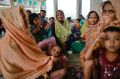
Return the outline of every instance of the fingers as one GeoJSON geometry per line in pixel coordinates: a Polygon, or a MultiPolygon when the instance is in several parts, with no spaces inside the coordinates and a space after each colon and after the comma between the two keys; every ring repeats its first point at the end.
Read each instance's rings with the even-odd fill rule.
{"type": "Polygon", "coordinates": [[[111,22],[111,18],[109,16],[103,15],[105,16],[102,16],[99,22],[99,26],[100,26],[104,27],[109,25],[111,22]]]}

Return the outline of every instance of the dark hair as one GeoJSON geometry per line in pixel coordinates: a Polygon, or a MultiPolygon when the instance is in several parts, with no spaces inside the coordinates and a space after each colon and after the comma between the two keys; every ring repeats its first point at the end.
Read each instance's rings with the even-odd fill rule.
{"type": "Polygon", "coordinates": [[[46,13],[46,11],[44,10],[39,11],[42,12],[46,13]]]}
{"type": "Polygon", "coordinates": [[[76,20],[80,22],[80,19],[76,19],[76,20]]]}
{"type": "Polygon", "coordinates": [[[68,20],[71,20],[71,17],[67,17],[68,20]]]}
{"type": "Polygon", "coordinates": [[[106,28],[102,31],[105,32],[120,32],[120,27],[112,26],[110,26],[106,28]]]}
{"type": "Polygon", "coordinates": [[[64,66],[60,60],[59,59],[57,60],[53,63],[52,71],[51,69],[48,73],[48,76],[50,76],[52,72],[53,73],[55,71],[59,70],[64,69],[64,66]]]}
{"type": "Polygon", "coordinates": [[[69,22],[73,22],[71,18],[72,17],[67,17],[67,19],[69,22]]]}
{"type": "Polygon", "coordinates": [[[34,25],[33,20],[37,17],[39,17],[38,14],[34,13],[33,13],[29,15],[29,24],[34,25]]]}
{"type": "Polygon", "coordinates": [[[54,17],[50,17],[49,20],[53,20],[54,22],[55,18],[54,17]]]}
{"type": "Polygon", "coordinates": [[[95,13],[97,17],[97,23],[99,20],[99,16],[97,12],[95,11],[90,11],[88,14],[87,20],[88,18],[89,20],[90,15],[93,13],[95,13]]]}
{"type": "Polygon", "coordinates": [[[85,20],[84,16],[81,14],[79,15],[79,19],[82,19],[85,20]],[[81,17],[82,18],[80,18],[80,17],[81,17]]]}
{"type": "Polygon", "coordinates": [[[103,10],[106,4],[111,4],[111,5],[113,4],[109,1],[106,1],[102,3],[102,10],[103,10]]]}
{"type": "Polygon", "coordinates": [[[25,11],[28,12],[31,14],[32,12],[29,10],[25,11]]]}

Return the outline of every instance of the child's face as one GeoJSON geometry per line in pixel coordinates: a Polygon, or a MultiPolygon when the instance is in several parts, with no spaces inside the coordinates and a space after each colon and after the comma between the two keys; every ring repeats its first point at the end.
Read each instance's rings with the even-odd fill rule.
{"type": "Polygon", "coordinates": [[[105,48],[108,50],[106,51],[113,52],[117,52],[120,48],[120,33],[118,32],[106,32],[107,34],[106,33],[106,38],[104,42],[105,46],[105,48]]]}
{"type": "Polygon", "coordinates": [[[94,13],[91,13],[88,19],[89,24],[91,25],[95,25],[97,22],[97,17],[96,13],[92,12],[94,13]]]}
{"type": "Polygon", "coordinates": [[[36,17],[33,21],[34,25],[36,25],[36,26],[41,24],[39,17],[36,17]]]}
{"type": "Polygon", "coordinates": [[[60,47],[56,46],[54,46],[50,51],[50,55],[56,57],[58,57],[59,56],[61,51],[60,47]]]}

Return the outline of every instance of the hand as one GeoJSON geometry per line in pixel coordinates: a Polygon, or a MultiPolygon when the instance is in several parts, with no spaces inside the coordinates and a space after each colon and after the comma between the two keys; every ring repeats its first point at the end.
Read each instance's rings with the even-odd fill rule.
{"type": "Polygon", "coordinates": [[[111,18],[108,16],[104,16],[106,15],[102,16],[102,17],[99,22],[99,26],[103,29],[106,28],[104,27],[110,25],[111,21],[111,18]]]}
{"type": "Polygon", "coordinates": [[[37,28],[40,28],[42,26],[40,20],[37,25],[37,28]]]}
{"type": "Polygon", "coordinates": [[[47,23],[44,29],[48,30],[47,29],[52,25],[49,23],[47,23]]]}

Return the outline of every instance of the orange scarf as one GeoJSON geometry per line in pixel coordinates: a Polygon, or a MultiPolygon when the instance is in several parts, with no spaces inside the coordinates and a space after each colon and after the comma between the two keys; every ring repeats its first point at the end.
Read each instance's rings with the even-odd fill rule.
{"type": "Polygon", "coordinates": [[[29,32],[27,17],[25,12],[23,8],[21,7],[16,7],[18,8],[13,8],[5,9],[3,10],[1,16],[2,14],[2,21],[6,31],[6,33],[0,41],[0,69],[5,79],[34,79],[39,76],[42,75],[43,75],[51,69],[52,67],[53,60],[54,58],[49,56],[49,57],[44,54],[38,47],[37,49],[37,45],[36,43],[32,37],[32,36],[29,32]]]}

